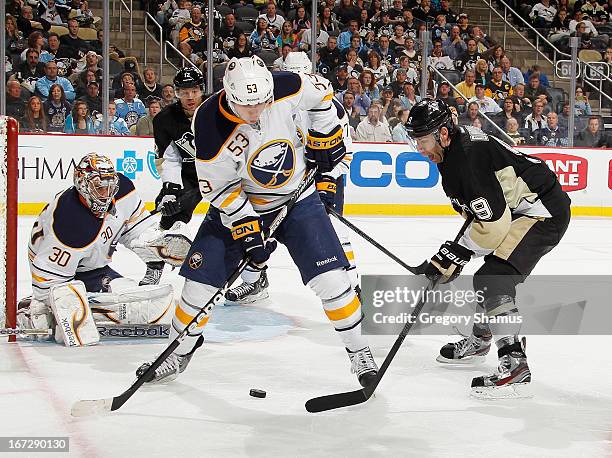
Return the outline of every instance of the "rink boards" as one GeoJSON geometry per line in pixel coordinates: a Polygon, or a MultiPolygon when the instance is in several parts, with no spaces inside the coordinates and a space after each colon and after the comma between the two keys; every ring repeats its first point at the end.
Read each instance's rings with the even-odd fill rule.
{"type": "MultiPolygon", "coordinates": [[[[130,137],[26,134],[19,137],[19,214],[37,214],[54,195],[71,184],[75,162],[88,152],[96,152],[111,157],[118,170],[135,181],[138,190],[145,201],[152,203],[161,186],[161,179],[154,162],[155,156],[153,139],[146,137],[130,137]]],[[[454,214],[442,189],[437,167],[406,144],[376,143],[355,143],[350,172],[345,178],[347,213],[365,215],[441,215],[454,214]]],[[[587,216],[612,216],[612,149],[522,147],[519,151],[540,157],[556,172],[563,187],[572,198],[572,214],[587,216]]],[[[204,212],[207,205],[201,204],[197,211],[204,212]]]]}

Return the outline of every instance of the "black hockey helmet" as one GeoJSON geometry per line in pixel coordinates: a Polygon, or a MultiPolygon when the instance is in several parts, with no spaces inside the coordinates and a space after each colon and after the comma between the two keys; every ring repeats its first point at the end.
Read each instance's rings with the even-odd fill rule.
{"type": "Polygon", "coordinates": [[[179,70],[176,74],[173,81],[175,89],[183,88],[187,88],[198,87],[203,88],[204,82],[204,75],[197,68],[191,67],[186,67],[179,70]]]}
{"type": "Polygon", "coordinates": [[[454,130],[454,124],[451,111],[448,105],[444,101],[437,99],[424,99],[414,105],[410,111],[408,119],[405,124],[405,128],[412,137],[416,138],[425,136],[429,134],[437,134],[441,127],[447,127],[451,134],[454,130]]]}

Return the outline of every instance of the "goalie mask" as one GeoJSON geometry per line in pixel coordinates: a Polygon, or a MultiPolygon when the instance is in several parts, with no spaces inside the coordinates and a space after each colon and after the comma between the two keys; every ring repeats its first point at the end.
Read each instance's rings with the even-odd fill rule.
{"type": "Polygon", "coordinates": [[[119,189],[119,179],[112,162],[108,157],[94,153],[90,153],[81,159],[75,169],[74,176],[74,185],[78,192],[82,200],[96,217],[103,218],[111,207],[113,200],[119,189]]]}

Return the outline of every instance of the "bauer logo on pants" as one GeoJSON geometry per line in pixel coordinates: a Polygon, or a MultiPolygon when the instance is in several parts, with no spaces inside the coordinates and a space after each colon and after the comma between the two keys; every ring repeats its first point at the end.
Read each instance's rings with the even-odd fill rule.
{"type": "Polygon", "coordinates": [[[189,259],[189,265],[191,269],[197,269],[201,267],[203,262],[203,255],[199,252],[194,252],[189,259]]]}

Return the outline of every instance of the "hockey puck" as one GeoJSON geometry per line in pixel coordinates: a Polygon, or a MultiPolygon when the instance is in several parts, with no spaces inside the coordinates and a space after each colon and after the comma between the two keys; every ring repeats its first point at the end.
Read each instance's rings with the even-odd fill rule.
{"type": "Polygon", "coordinates": [[[266,396],[266,391],[258,389],[250,389],[250,393],[249,391],[250,396],[258,398],[265,398],[266,396]]]}

